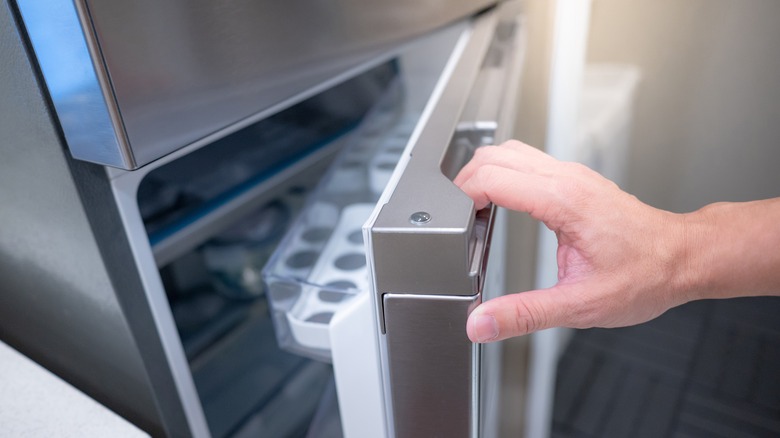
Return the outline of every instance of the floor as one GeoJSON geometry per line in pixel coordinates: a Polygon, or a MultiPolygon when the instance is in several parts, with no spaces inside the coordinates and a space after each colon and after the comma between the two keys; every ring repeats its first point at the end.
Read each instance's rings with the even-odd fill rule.
{"type": "Polygon", "coordinates": [[[763,297],[731,300],[694,302],[669,311],[656,320],[638,326],[618,329],[595,329],[578,331],[559,362],[552,436],[558,438],[587,437],[780,437],[780,298],[763,297]]]}

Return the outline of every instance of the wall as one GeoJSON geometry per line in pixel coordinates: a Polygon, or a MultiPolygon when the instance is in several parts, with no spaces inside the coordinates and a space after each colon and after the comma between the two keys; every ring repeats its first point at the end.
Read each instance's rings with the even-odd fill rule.
{"type": "Polygon", "coordinates": [[[716,200],[747,200],[780,195],[780,109],[780,27],[776,24],[780,13],[780,2],[769,0],[595,0],[593,8],[588,54],[589,62],[623,62],[638,65],[642,70],[643,78],[638,90],[635,112],[633,139],[626,189],[652,205],[676,211],[689,211],[716,200]]]}

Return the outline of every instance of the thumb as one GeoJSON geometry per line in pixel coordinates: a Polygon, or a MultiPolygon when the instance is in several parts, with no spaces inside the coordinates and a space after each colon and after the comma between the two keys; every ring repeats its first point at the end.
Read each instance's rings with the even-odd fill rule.
{"type": "Polygon", "coordinates": [[[483,303],[470,314],[467,324],[467,333],[472,342],[491,342],[524,335],[547,328],[567,325],[569,319],[572,312],[571,294],[563,293],[562,286],[556,286],[548,289],[537,290],[501,296],[483,303]]]}

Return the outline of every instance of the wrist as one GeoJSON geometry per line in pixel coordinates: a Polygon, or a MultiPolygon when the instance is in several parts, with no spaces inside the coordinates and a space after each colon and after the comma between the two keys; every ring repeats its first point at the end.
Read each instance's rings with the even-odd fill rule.
{"type": "Polygon", "coordinates": [[[670,290],[677,305],[704,298],[710,287],[710,280],[708,270],[711,251],[709,245],[712,240],[707,238],[711,233],[713,217],[710,211],[706,208],[689,213],[681,214],[671,213],[674,231],[667,234],[671,240],[670,244],[672,257],[670,280],[670,290]]]}
{"type": "Polygon", "coordinates": [[[681,215],[684,223],[684,252],[682,268],[685,272],[681,273],[681,284],[684,288],[683,293],[690,300],[714,298],[728,298],[737,293],[740,287],[750,287],[740,279],[745,267],[739,265],[745,261],[746,252],[744,246],[752,240],[735,232],[733,224],[740,221],[740,217],[743,213],[740,204],[721,202],[708,205],[693,212],[681,215]]]}
{"type": "Polygon", "coordinates": [[[780,198],[767,200],[746,202],[724,202],[712,204],[687,215],[688,259],[690,268],[689,292],[694,293],[695,299],[710,298],[730,298],[739,296],[780,295],[780,254],[777,250],[780,245],[780,234],[776,225],[780,222],[780,198]]]}

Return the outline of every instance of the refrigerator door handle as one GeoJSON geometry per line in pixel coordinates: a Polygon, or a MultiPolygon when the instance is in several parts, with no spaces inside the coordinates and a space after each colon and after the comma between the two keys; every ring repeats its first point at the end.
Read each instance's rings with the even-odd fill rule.
{"type": "Polygon", "coordinates": [[[469,275],[476,240],[472,235],[475,218],[474,202],[452,183],[451,179],[473,152],[474,146],[468,139],[468,131],[457,132],[470,97],[496,26],[497,18],[492,10],[477,17],[448,76],[424,124],[413,142],[410,157],[387,201],[381,208],[370,228],[371,251],[373,255],[375,286],[378,291],[414,294],[474,295],[476,289],[475,278],[469,275]]]}
{"type": "Polygon", "coordinates": [[[466,318],[480,301],[495,210],[493,206],[477,212],[471,199],[450,181],[479,146],[493,142],[504,135],[512,103],[505,98],[516,88],[512,84],[518,67],[512,52],[519,20],[515,12],[508,18],[506,3],[475,18],[468,37],[464,38],[460,53],[453,58],[441,82],[438,96],[429,103],[426,120],[413,139],[410,157],[393,187],[388,187],[378,210],[366,226],[367,245],[378,331],[389,435],[399,437],[416,436],[475,437],[480,435],[480,376],[481,346],[470,342],[465,331],[466,318]]]}

